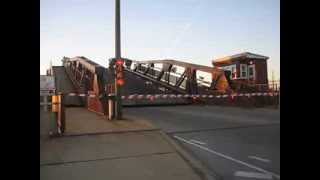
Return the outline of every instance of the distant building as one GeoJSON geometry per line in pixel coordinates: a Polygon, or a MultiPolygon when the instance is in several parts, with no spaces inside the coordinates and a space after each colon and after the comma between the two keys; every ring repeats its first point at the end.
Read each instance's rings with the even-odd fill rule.
{"type": "Polygon", "coordinates": [[[220,69],[231,71],[230,78],[232,81],[241,82],[251,84],[266,84],[268,83],[267,60],[269,57],[264,56],[247,52],[242,53],[222,58],[216,59],[212,61],[213,66],[217,67],[220,69]]]}

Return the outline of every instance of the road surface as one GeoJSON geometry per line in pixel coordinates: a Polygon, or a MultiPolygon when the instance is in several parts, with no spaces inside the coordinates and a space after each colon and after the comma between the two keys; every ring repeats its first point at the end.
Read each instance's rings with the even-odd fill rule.
{"type": "Polygon", "coordinates": [[[69,121],[72,121],[66,129],[66,133],[73,131],[77,131],[77,135],[66,134],[62,137],[49,137],[49,132],[56,128],[54,119],[50,111],[45,112],[40,107],[40,179],[45,180],[142,180],[201,180],[201,177],[193,169],[177,152],[174,146],[171,145],[158,130],[154,130],[141,122],[123,121],[125,122],[112,122],[97,118],[97,115],[84,109],[76,108],[71,108],[65,112],[72,114],[67,116],[69,121]],[[114,132],[101,133],[105,129],[112,130],[114,132]],[[130,132],[133,127],[135,131],[130,132]],[[95,134],[97,130],[101,132],[95,134]]]}
{"type": "Polygon", "coordinates": [[[222,179],[233,180],[276,179],[280,179],[280,111],[275,109],[265,109],[261,108],[251,109],[247,109],[231,107],[207,106],[169,106],[165,107],[125,108],[123,113],[139,119],[149,120],[156,126],[162,129],[183,146],[187,150],[204,163],[211,171],[214,174],[222,179]]]}

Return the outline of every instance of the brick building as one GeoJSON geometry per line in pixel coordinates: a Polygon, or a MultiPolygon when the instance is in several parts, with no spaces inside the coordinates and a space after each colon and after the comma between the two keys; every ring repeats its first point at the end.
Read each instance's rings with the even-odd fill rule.
{"type": "Polygon", "coordinates": [[[269,57],[264,56],[247,52],[242,53],[222,58],[216,59],[212,61],[213,66],[218,67],[218,68],[230,71],[230,79],[235,82],[241,82],[247,84],[264,85],[268,84],[267,60],[269,57]]]}

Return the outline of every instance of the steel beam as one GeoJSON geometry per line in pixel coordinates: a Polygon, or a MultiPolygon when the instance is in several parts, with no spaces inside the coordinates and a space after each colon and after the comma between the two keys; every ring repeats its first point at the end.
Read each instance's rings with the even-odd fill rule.
{"type": "Polygon", "coordinates": [[[185,68],[190,67],[194,69],[198,69],[197,70],[211,73],[213,67],[212,67],[201,65],[189,63],[175,60],[151,60],[149,61],[134,61],[136,62],[144,64],[154,63],[155,65],[156,63],[163,64],[168,64],[180,66],[185,68]]]}
{"type": "Polygon", "coordinates": [[[176,87],[180,87],[180,86],[184,80],[186,76],[186,70],[185,70],[178,80],[175,85],[176,87]]]}
{"type": "Polygon", "coordinates": [[[146,79],[153,82],[166,88],[176,92],[179,93],[186,94],[186,91],[179,88],[173,86],[161,81],[159,81],[149,76],[141,74],[141,73],[127,69],[125,71],[129,72],[138,76],[146,79]]]}

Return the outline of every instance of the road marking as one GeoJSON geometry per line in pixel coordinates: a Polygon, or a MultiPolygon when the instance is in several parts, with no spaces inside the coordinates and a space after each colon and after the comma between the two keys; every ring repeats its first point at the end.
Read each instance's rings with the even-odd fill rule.
{"type": "Polygon", "coordinates": [[[192,142],[202,145],[205,145],[206,143],[196,140],[192,139],[189,141],[192,142]]]}
{"type": "Polygon", "coordinates": [[[178,136],[173,136],[177,139],[189,144],[199,147],[201,149],[209,152],[224,158],[240,164],[256,170],[264,173],[269,174],[277,178],[278,179],[280,179],[280,175],[274,173],[263,169],[253,165],[247,163],[236,159],[231,157],[218,152],[212,150],[208,148],[195,143],[189,141],[185,139],[178,136]]]}
{"type": "Polygon", "coordinates": [[[273,179],[272,175],[270,174],[260,173],[252,172],[238,171],[234,173],[234,176],[249,178],[264,179],[273,179]]]}
{"type": "Polygon", "coordinates": [[[248,156],[248,158],[257,160],[268,163],[271,162],[269,159],[266,159],[255,156],[248,156]]]}

